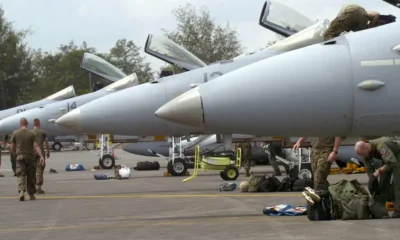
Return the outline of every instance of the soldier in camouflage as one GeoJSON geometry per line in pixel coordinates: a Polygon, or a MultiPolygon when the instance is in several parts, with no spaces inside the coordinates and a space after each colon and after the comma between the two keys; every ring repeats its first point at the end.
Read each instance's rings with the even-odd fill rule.
{"type": "Polygon", "coordinates": [[[20,201],[24,201],[25,197],[25,192],[27,191],[32,201],[36,199],[34,195],[36,192],[35,184],[36,180],[35,171],[35,149],[38,154],[40,158],[39,164],[44,165],[44,160],[42,152],[39,146],[38,141],[35,134],[28,129],[28,122],[26,118],[20,118],[20,129],[13,132],[11,139],[11,154],[14,154],[16,157],[16,173],[18,180],[18,190],[20,198],[19,197],[20,201]]]}
{"type": "MultiPolygon", "coordinates": [[[[315,191],[328,190],[329,182],[328,184],[327,178],[329,174],[332,163],[336,158],[341,141],[341,137],[317,137],[312,139],[311,146],[312,146],[311,153],[311,166],[315,191]]],[[[301,144],[307,138],[301,137],[296,143],[293,147],[293,151],[297,151],[301,144]]],[[[315,197],[314,195],[310,197],[315,197]]]]}
{"type": "Polygon", "coordinates": [[[324,32],[324,37],[325,41],[326,41],[339,36],[341,33],[353,31],[354,32],[374,27],[377,25],[380,14],[376,12],[371,11],[367,11],[362,7],[358,5],[353,4],[343,6],[341,10],[335,19],[331,23],[329,27],[325,33],[324,32]]]}
{"type": "MultiPolygon", "coordinates": [[[[42,153],[44,153],[44,144],[46,144],[46,151],[47,149],[46,156],[47,160],[50,156],[50,146],[48,140],[48,136],[46,132],[44,130],[40,129],[40,121],[37,117],[34,120],[34,128],[32,131],[36,136],[42,153]]],[[[40,164],[40,157],[36,152],[36,158],[35,165],[36,165],[35,169],[36,175],[36,179],[37,193],[39,194],[43,194],[45,193],[42,187],[44,181],[43,172],[44,174],[45,165],[45,161],[44,164],[40,164]]]]}
{"type": "MultiPolygon", "coordinates": [[[[269,160],[275,172],[273,175],[274,176],[281,176],[281,174],[278,163],[277,162],[276,156],[282,156],[283,151],[282,150],[282,141],[274,141],[269,144],[268,145],[268,151],[270,152],[270,156],[269,160]]],[[[282,163],[286,171],[286,174],[289,175],[289,167],[287,164],[283,163],[282,163]]]]}
{"type": "MultiPolygon", "coordinates": [[[[395,210],[391,217],[394,218],[400,218],[400,147],[397,143],[393,142],[381,138],[379,139],[371,140],[366,142],[360,141],[355,144],[355,150],[357,154],[365,158],[365,163],[366,171],[369,177],[373,177],[377,178],[386,173],[391,172],[393,173],[393,179],[394,191],[395,199],[394,200],[395,210]],[[383,161],[383,165],[381,167],[375,166],[373,160],[375,158],[383,161]]],[[[390,185],[390,178],[386,178],[386,185],[390,185]]]]}
{"type": "Polygon", "coordinates": [[[245,142],[241,142],[236,145],[237,147],[242,149],[242,166],[246,167],[245,168],[245,176],[248,177],[250,176],[251,159],[252,155],[252,149],[251,142],[249,141],[243,141],[245,142]]]}

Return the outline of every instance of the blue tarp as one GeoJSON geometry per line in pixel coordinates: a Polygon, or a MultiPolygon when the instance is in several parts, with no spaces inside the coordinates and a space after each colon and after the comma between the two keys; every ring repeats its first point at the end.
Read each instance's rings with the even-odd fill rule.
{"type": "Polygon", "coordinates": [[[263,213],[270,216],[293,216],[306,215],[307,211],[307,210],[306,206],[300,206],[296,207],[292,205],[286,204],[282,204],[280,205],[269,207],[264,208],[263,213]]]}
{"type": "Polygon", "coordinates": [[[80,164],[67,164],[65,170],[68,171],[83,171],[85,170],[83,166],[80,164]]]}

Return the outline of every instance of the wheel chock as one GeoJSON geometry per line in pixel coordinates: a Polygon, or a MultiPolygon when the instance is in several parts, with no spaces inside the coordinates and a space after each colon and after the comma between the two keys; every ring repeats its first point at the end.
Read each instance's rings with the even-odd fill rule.
{"type": "Polygon", "coordinates": [[[331,175],[338,174],[342,173],[342,169],[338,168],[331,168],[330,171],[329,175],[330,174],[331,175]]]}
{"type": "Polygon", "coordinates": [[[353,174],[354,171],[353,168],[345,168],[344,170],[343,168],[343,173],[346,174],[353,174]]]}
{"type": "Polygon", "coordinates": [[[387,211],[394,211],[395,210],[393,202],[386,202],[386,207],[387,211]]]}
{"type": "MultiPolygon", "coordinates": [[[[164,177],[173,176],[168,172],[164,172],[164,177]]],[[[185,171],[187,172],[183,175],[185,176],[189,176],[190,174],[190,172],[189,171],[185,171]]]]}

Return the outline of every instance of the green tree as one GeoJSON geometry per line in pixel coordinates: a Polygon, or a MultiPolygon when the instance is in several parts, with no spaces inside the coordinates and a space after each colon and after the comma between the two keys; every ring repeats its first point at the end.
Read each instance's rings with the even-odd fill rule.
{"type": "Polygon", "coordinates": [[[229,21],[225,26],[221,25],[217,25],[211,17],[209,11],[203,6],[198,13],[195,6],[189,3],[184,6],[180,6],[172,11],[177,21],[177,28],[173,31],[163,30],[166,36],[178,44],[184,47],[195,55],[207,64],[218,61],[231,59],[243,53],[244,49],[238,39],[237,32],[229,26],[229,21]]]}
{"type": "MultiPolygon", "coordinates": [[[[86,42],[83,42],[81,46],[78,46],[72,41],[67,44],[61,44],[56,53],[48,52],[42,52],[40,49],[34,52],[33,60],[35,73],[35,84],[31,92],[31,101],[39,100],[51,94],[71,85],[73,85],[77,95],[88,93],[91,91],[90,81],[88,72],[80,68],[80,63],[85,52],[93,53],[96,54],[96,48],[88,47],[86,42]]],[[[99,77],[92,75],[92,82],[101,81],[105,84],[110,84],[108,82],[99,77]]]]}
{"type": "Polygon", "coordinates": [[[128,41],[125,39],[119,39],[113,48],[111,48],[109,54],[106,55],[106,60],[117,67],[121,69],[124,73],[128,75],[134,73],[136,73],[139,81],[142,83],[150,81],[154,79],[153,72],[150,66],[150,62],[145,62],[145,57],[140,56],[140,47],[136,46],[133,41],[128,41]]]}
{"type": "Polygon", "coordinates": [[[28,30],[15,30],[12,25],[12,23],[7,20],[4,15],[4,11],[0,5],[0,80],[1,96],[2,100],[1,105],[2,109],[13,107],[17,104],[24,102],[29,98],[29,91],[32,84],[32,80],[34,76],[34,72],[32,68],[31,51],[24,41],[27,35],[32,32],[28,30]]]}

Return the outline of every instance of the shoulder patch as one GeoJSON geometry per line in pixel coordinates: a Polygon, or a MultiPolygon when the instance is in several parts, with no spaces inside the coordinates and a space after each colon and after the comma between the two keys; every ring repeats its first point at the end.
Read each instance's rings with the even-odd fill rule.
{"type": "Polygon", "coordinates": [[[383,147],[380,151],[381,155],[385,155],[387,152],[388,151],[384,148],[383,147]]]}

